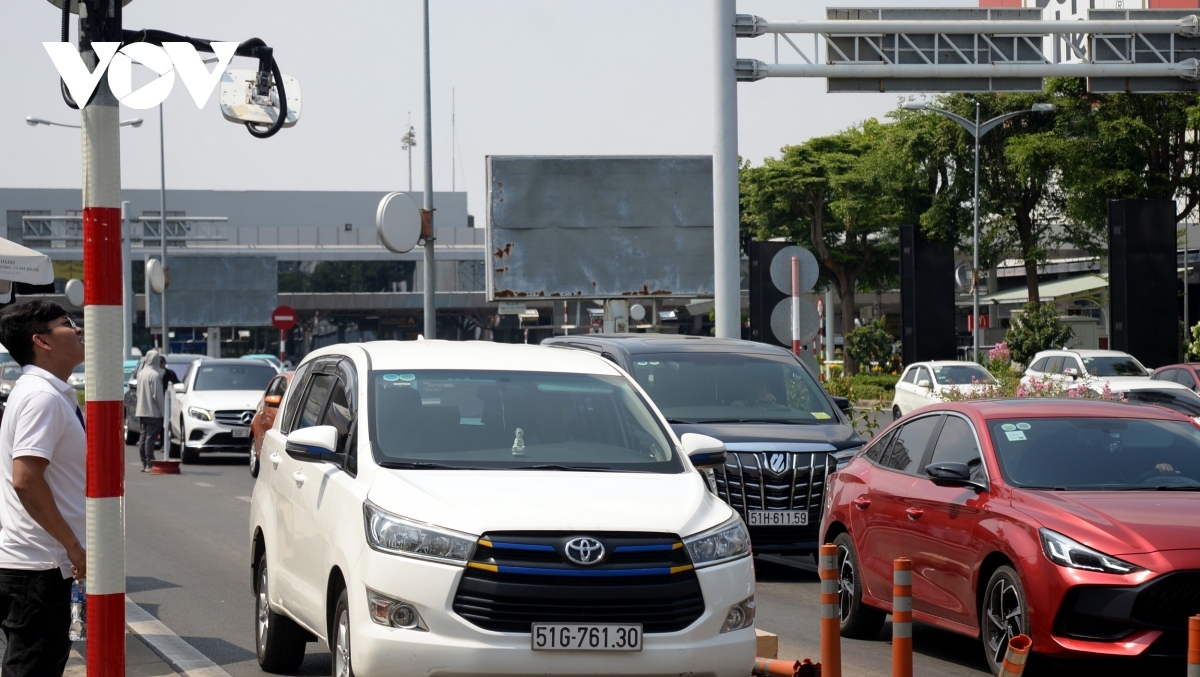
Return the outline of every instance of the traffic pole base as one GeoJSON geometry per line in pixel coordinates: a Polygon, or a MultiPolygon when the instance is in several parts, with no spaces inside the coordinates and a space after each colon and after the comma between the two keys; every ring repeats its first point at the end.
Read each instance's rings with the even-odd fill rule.
{"type": "Polygon", "coordinates": [[[182,462],[174,460],[161,461],[156,460],[151,463],[151,474],[164,475],[176,475],[181,474],[180,466],[182,462]]]}

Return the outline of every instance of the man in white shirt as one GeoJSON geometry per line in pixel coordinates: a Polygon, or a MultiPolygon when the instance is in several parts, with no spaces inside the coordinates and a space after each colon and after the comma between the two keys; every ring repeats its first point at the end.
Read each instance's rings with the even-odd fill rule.
{"type": "Polygon", "coordinates": [[[0,428],[0,580],[0,626],[7,639],[2,671],[3,677],[62,676],[69,653],[70,591],[73,579],[86,577],[85,521],[86,463],[86,436],[84,422],[73,387],[66,382],[73,368],[85,360],[82,332],[59,304],[33,300],[10,308],[0,316],[0,340],[24,370],[11,392],[0,428]]]}

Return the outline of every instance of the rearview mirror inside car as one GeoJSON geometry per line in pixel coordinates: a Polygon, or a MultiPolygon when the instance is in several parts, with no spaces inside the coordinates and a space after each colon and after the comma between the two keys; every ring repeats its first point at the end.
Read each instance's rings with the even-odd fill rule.
{"type": "Polygon", "coordinates": [[[710,436],[693,433],[684,433],[680,439],[685,453],[697,469],[713,468],[723,466],[726,461],[727,453],[724,443],[710,436]]]}
{"type": "Polygon", "coordinates": [[[322,425],[295,430],[287,436],[285,449],[289,456],[297,460],[317,462],[336,462],[338,456],[337,452],[338,432],[334,426],[322,425]]]}

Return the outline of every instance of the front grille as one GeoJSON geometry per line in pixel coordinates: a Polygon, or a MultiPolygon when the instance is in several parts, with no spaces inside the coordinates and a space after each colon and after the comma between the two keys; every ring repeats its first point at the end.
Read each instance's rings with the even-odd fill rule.
{"type": "Polygon", "coordinates": [[[250,424],[247,422],[243,423],[243,415],[248,413],[252,416],[254,410],[223,410],[221,411],[216,411],[214,415],[216,422],[228,426],[243,427],[250,424]]]}
{"type": "Polygon", "coordinates": [[[484,535],[458,586],[452,608],[455,612],[474,625],[491,631],[529,633],[532,623],[641,623],[646,634],[682,631],[702,615],[705,607],[702,592],[688,554],[677,536],[665,534],[547,532],[524,533],[503,532],[484,535]],[[606,555],[598,565],[582,566],[570,562],[562,555],[566,542],[581,535],[592,537],[604,544],[606,555]]]}
{"type": "Polygon", "coordinates": [[[1134,620],[1143,624],[1164,629],[1182,629],[1187,627],[1187,619],[1200,609],[1200,571],[1183,571],[1165,575],[1150,584],[1138,594],[1131,614],[1134,620]]]}
{"type": "Polygon", "coordinates": [[[724,466],[713,471],[717,494],[748,520],[748,510],[808,510],[810,523],[804,527],[750,527],[752,544],[756,547],[791,544],[809,541],[816,542],[827,475],[835,469],[836,462],[828,452],[729,452],[724,466]]]}

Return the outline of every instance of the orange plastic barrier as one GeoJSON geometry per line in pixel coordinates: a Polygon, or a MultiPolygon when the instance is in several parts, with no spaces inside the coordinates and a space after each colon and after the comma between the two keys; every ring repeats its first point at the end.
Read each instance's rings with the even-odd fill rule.
{"type": "Polygon", "coordinates": [[[1032,645],[1032,639],[1026,635],[1022,634],[1010,639],[1002,665],[1000,677],[1021,677],[1032,645]]]}
{"type": "Polygon", "coordinates": [[[1189,638],[1187,661],[1188,668],[1187,677],[1200,677],[1200,615],[1189,617],[1189,626],[1188,630],[1189,638]]]}
{"type": "Polygon", "coordinates": [[[893,599],[892,625],[893,633],[892,660],[892,677],[913,677],[912,626],[912,596],[911,575],[912,561],[902,556],[894,561],[893,599]]]}
{"type": "Polygon", "coordinates": [[[821,545],[818,560],[821,585],[821,665],[825,677],[841,677],[840,652],[840,602],[838,588],[837,545],[821,545]]]}
{"type": "Polygon", "coordinates": [[[814,663],[807,658],[802,661],[790,661],[760,658],[756,658],[752,674],[761,677],[821,677],[822,673],[821,663],[814,663]]]}

